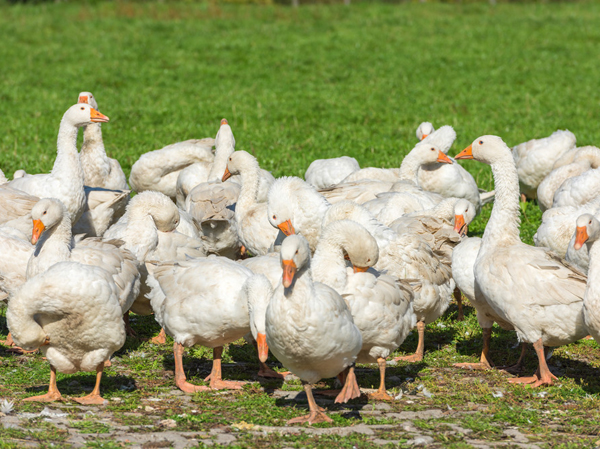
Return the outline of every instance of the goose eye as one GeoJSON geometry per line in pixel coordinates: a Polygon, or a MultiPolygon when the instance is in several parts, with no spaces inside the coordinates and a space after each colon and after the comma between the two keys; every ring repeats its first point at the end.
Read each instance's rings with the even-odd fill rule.
{"type": "Polygon", "coordinates": [[[232,161],[232,158],[230,156],[229,161],[232,161]]]}
{"type": "Polygon", "coordinates": [[[368,260],[367,258],[367,263],[371,262],[370,261],[370,257],[368,260]]]}
{"type": "Polygon", "coordinates": [[[590,219],[589,224],[592,224],[592,220],[591,221],[590,219]]]}
{"type": "Polygon", "coordinates": [[[480,139],[479,144],[482,145],[483,143],[482,139],[481,141],[480,139]]]}
{"type": "Polygon", "coordinates": [[[432,146],[431,151],[435,151],[435,147],[434,149],[432,146]]]}
{"type": "Polygon", "coordinates": [[[276,217],[276,215],[273,215],[272,219],[273,217],[273,221],[274,220],[278,219],[276,217]]]}
{"type": "MultiPolygon", "coordinates": [[[[47,213],[47,211],[45,211],[44,210],[43,215],[46,215],[47,213]]],[[[590,222],[591,224],[591,221],[590,222]]]]}
{"type": "Polygon", "coordinates": [[[298,250],[297,249],[295,254],[297,255],[298,254],[298,250]]]}
{"type": "Polygon", "coordinates": [[[79,109],[83,110],[86,108],[82,107],[79,109]]]}

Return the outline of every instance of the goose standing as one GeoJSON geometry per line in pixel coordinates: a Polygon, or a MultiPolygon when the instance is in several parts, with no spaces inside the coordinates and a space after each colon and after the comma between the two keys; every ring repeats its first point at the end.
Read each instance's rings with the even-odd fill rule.
{"type": "Polygon", "coordinates": [[[333,422],[317,405],[312,394],[312,384],[323,378],[333,377],[347,369],[347,375],[344,387],[335,402],[345,402],[360,395],[354,372],[354,363],[362,345],[362,337],[343,298],[332,288],[320,283],[313,282],[310,264],[310,249],[307,241],[301,236],[293,235],[286,238],[281,245],[281,263],[283,270],[283,277],[270,300],[266,313],[266,338],[269,348],[285,367],[289,369],[301,379],[308,399],[310,411],[309,415],[292,419],[287,424],[300,423],[333,422]]]}
{"type": "MultiPolygon", "coordinates": [[[[104,145],[100,123],[94,123],[84,126],[83,135],[83,143],[80,153],[80,159],[83,172],[85,185],[91,187],[100,187],[113,190],[128,190],[128,187],[125,175],[118,161],[107,156],[104,145]]],[[[90,92],[80,92],[78,102],[88,104],[93,108],[98,110],[98,106],[95,98],[90,92]]]]}
{"type": "Polygon", "coordinates": [[[502,320],[513,325],[521,342],[533,343],[539,360],[539,368],[535,375],[527,378],[511,379],[512,382],[531,383],[535,386],[550,385],[554,377],[548,368],[544,353],[544,346],[557,346],[570,343],[586,336],[587,332],[583,317],[583,299],[586,282],[586,277],[543,248],[532,247],[521,242],[519,235],[519,201],[518,172],[510,150],[498,136],[481,136],[459,154],[456,159],[474,159],[491,165],[496,188],[496,196],[493,211],[484,233],[474,269],[476,294],[481,294],[502,320]]]}
{"type": "Polygon", "coordinates": [[[13,180],[6,185],[40,198],[51,197],[61,200],[67,209],[73,223],[77,222],[83,211],[86,198],[84,190],[83,174],[76,145],[78,128],[95,123],[101,123],[108,122],[108,118],[87,104],[77,104],[70,107],[65,113],[61,121],[57,142],[58,151],[52,171],[48,174],[30,175],[13,180]]]}

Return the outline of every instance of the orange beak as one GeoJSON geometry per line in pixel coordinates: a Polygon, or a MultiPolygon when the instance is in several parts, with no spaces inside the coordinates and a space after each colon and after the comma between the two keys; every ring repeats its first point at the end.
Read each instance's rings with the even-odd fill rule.
{"type": "Polygon", "coordinates": [[[437,162],[444,163],[452,164],[453,162],[448,156],[441,151],[439,151],[438,156],[437,162]]]}
{"type": "Polygon", "coordinates": [[[46,336],[46,338],[44,342],[43,342],[41,346],[45,346],[50,344],[50,337],[48,336],[46,336]]]}
{"type": "Polygon", "coordinates": [[[224,125],[228,124],[227,118],[226,120],[225,118],[221,120],[220,124],[221,126],[224,125]]]}
{"type": "Polygon", "coordinates": [[[583,226],[581,227],[577,227],[576,230],[576,238],[574,246],[575,250],[579,250],[588,239],[589,237],[587,233],[587,227],[583,226]]]}
{"type": "Polygon", "coordinates": [[[457,155],[456,154],[455,159],[473,159],[472,149],[472,145],[470,145],[462,151],[457,155]]]}
{"type": "Polygon", "coordinates": [[[91,121],[94,122],[108,122],[109,118],[98,111],[92,108],[90,109],[90,113],[91,121]]]}
{"type": "Polygon", "coordinates": [[[285,220],[287,221],[280,223],[277,227],[287,236],[291,236],[289,235],[295,234],[295,230],[291,222],[291,220],[285,220]]]}
{"type": "Polygon", "coordinates": [[[455,218],[454,231],[461,235],[462,235],[466,235],[467,229],[467,227],[463,215],[455,215],[455,218]],[[464,230],[464,234],[463,234],[463,230],[464,230]]]}
{"type": "Polygon", "coordinates": [[[35,245],[44,231],[45,227],[41,220],[33,220],[33,228],[31,242],[34,246],[35,245]]]}
{"type": "Polygon", "coordinates": [[[367,271],[369,267],[360,267],[353,265],[353,269],[354,273],[362,272],[366,272],[367,271]]]}
{"type": "Polygon", "coordinates": [[[257,333],[257,337],[256,337],[259,360],[264,363],[267,360],[268,356],[268,347],[266,339],[266,335],[261,333],[257,333]]]}
{"type": "Polygon", "coordinates": [[[285,288],[289,288],[293,281],[297,268],[293,260],[282,260],[283,268],[283,274],[282,283],[285,288]]]}
{"type": "Polygon", "coordinates": [[[422,137],[421,141],[422,140],[424,140],[428,135],[429,134],[423,134],[422,137]]]}
{"type": "Polygon", "coordinates": [[[227,166],[225,170],[225,171],[222,177],[222,182],[223,182],[230,178],[232,175],[228,169],[227,166]]]}
{"type": "Polygon", "coordinates": [[[88,104],[88,97],[86,96],[79,96],[78,103],[83,103],[88,104]]]}

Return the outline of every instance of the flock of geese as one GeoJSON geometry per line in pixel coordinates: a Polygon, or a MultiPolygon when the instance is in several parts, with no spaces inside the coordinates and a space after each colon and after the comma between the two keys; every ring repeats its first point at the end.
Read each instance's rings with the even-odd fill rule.
{"type": "Polygon", "coordinates": [[[119,162],[106,156],[100,124],[108,122],[90,92],[80,92],[78,103],[66,110],[59,127],[57,157],[51,173],[31,175],[20,169],[11,181],[0,177],[0,299],[7,301],[8,344],[16,351],[41,349],[52,369],[48,393],[24,400],[52,402],[61,398],[55,372],[97,371],[96,387],[89,395],[75,399],[82,404],[102,404],[100,382],[103,369],[131,332],[128,314],[153,315],[163,329],[152,341],[165,344],[165,333],[174,339],[175,383],[183,392],[241,388],[241,382],[223,380],[220,364],[223,346],[245,336],[256,344],[262,377],[284,377],[266,365],[269,349],[281,363],[303,381],[311,413],[292,422],[332,421],[314,401],[311,385],[320,379],[338,376],[343,385],[335,402],[345,402],[361,394],[354,371],[354,363],[378,363],[382,380],[373,399],[390,399],[385,387],[386,360],[416,326],[419,338],[416,354],[394,359],[423,360],[425,327],[445,313],[453,296],[460,302],[461,291],[475,308],[484,339],[480,363],[456,364],[464,368],[494,368],[489,352],[492,323],[516,332],[523,345],[533,343],[540,365],[534,376],[510,378],[511,382],[551,385],[554,378],[546,363],[544,348],[571,343],[588,335],[598,338],[600,327],[600,276],[585,275],[600,269],[600,224],[594,214],[600,212],[600,148],[576,147],[574,134],[561,130],[544,139],[530,141],[510,149],[499,136],[479,136],[454,159],[446,154],[457,137],[452,127],[422,123],[417,130],[418,141],[398,168],[361,168],[355,159],[346,156],[312,162],[303,180],[297,177],[274,178],[250,153],[235,150],[235,139],[227,120],[222,120],[216,137],[179,142],[145,154],[132,166],[128,184],[119,162]],[[182,358],[185,348],[197,344],[214,349],[209,387],[187,383],[182,358]],[[520,195],[536,198],[545,213],[533,248],[519,239],[520,195]],[[491,165],[496,191],[481,192],[472,176],[455,159],[473,159],[491,165]],[[482,238],[467,238],[467,227],[486,202],[494,200],[493,211],[482,238]],[[78,128],[83,128],[83,145],[77,149],[78,128]]]}

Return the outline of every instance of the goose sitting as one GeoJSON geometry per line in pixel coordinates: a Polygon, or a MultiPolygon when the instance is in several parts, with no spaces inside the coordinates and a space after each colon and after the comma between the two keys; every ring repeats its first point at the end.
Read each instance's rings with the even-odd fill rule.
{"type": "Polygon", "coordinates": [[[481,294],[502,320],[514,326],[520,342],[533,343],[539,360],[539,368],[535,376],[510,380],[514,382],[531,383],[535,386],[550,385],[554,377],[548,368],[544,353],[544,346],[557,346],[571,343],[586,336],[587,332],[583,317],[583,299],[586,282],[586,277],[544,248],[532,247],[521,242],[519,235],[519,179],[516,164],[508,147],[498,136],[481,136],[459,154],[456,159],[474,159],[491,165],[496,188],[496,195],[492,214],[484,233],[474,268],[475,282],[475,291],[481,294]]]}
{"type": "Polygon", "coordinates": [[[542,212],[553,207],[554,197],[556,192],[567,179],[576,177],[591,169],[596,169],[600,167],[600,149],[592,146],[586,146],[575,150],[571,163],[563,164],[554,168],[543,180],[539,185],[537,191],[538,204],[542,212]]]}
{"type": "Polygon", "coordinates": [[[358,162],[355,158],[347,156],[342,156],[337,158],[321,159],[314,160],[309,166],[305,173],[304,177],[307,182],[318,189],[322,189],[331,187],[341,182],[351,174],[361,169],[358,162]]]}
{"type": "Polygon", "coordinates": [[[267,213],[267,203],[258,201],[257,197],[260,177],[259,165],[255,157],[244,151],[236,151],[229,156],[222,178],[223,182],[233,175],[239,175],[241,179],[241,191],[235,206],[235,217],[237,233],[241,243],[252,255],[265,255],[273,246],[279,232],[270,225],[267,213]]]}
{"type": "Polygon", "coordinates": [[[581,206],[595,199],[598,195],[600,188],[600,168],[587,170],[578,176],[572,177],[564,181],[559,188],[555,191],[552,207],[581,206]]]}
{"type": "Polygon", "coordinates": [[[31,234],[32,227],[31,216],[31,210],[39,199],[37,196],[30,195],[22,191],[9,187],[3,184],[0,188],[0,225],[7,226],[17,229],[23,234],[23,238],[27,239],[31,234]]]}
{"type": "Polygon", "coordinates": [[[361,204],[367,201],[375,199],[377,194],[390,191],[396,181],[405,181],[414,185],[418,186],[418,171],[422,165],[436,162],[453,163],[442,150],[450,147],[454,140],[456,135],[452,127],[442,127],[434,133],[415,146],[404,158],[399,170],[395,169],[384,176],[378,176],[370,170],[368,179],[361,178],[360,173],[367,169],[360,170],[354,173],[342,183],[329,189],[324,189],[320,192],[332,203],[343,200],[351,200],[361,204]]]}
{"type": "Polygon", "coordinates": [[[584,214],[577,219],[576,226],[576,238],[574,246],[575,250],[581,250],[585,247],[589,256],[589,274],[584,296],[583,313],[585,324],[589,332],[596,341],[600,341],[600,287],[598,284],[598,264],[600,260],[600,245],[597,244],[600,236],[600,222],[593,216],[589,214],[584,214]]]}
{"type": "Polygon", "coordinates": [[[516,165],[519,180],[520,190],[524,200],[526,198],[535,199],[537,194],[537,188],[544,178],[551,172],[556,161],[562,157],[567,152],[575,147],[576,142],[576,138],[574,134],[567,130],[558,130],[549,136],[541,139],[533,139],[515,146],[512,150],[512,155],[516,165]]]}
{"type": "Polygon", "coordinates": [[[209,256],[210,257],[172,263],[147,264],[148,271],[156,281],[152,284],[154,289],[160,289],[159,293],[153,292],[151,300],[156,319],[174,340],[175,376],[176,386],[185,392],[190,393],[212,389],[240,389],[243,383],[221,380],[221,355],[225,344],[230,343],[242,337],[251,331],[247,297],[242,293],[244,284],[253,274],[251,270],[235,262],[223,257],[209,256]],[[197,344],[213,348],[213,367],[210,379],[210,388],[187,383],[182,363],[182,358],[185,347],[190,347],[197,344]]]}
{"type": "Polygon", "coordinates": [[[360,395],[354,372],[354,363],[362,346],[362,337],[343,298],[332,288],[320,283],[313,282],[310,264],[310,249],[307,241],[301,236],[293,235],[286,238],[281,245],[281,265],[283,269],[283,276],[268,305],[265,318],[267,343],[273,354],[289,369],[301,379],[308,399],[310,411],[309,415],[290,420],[287,424],[300,423],[333,422],[317,405],[312,394],[312,384],[323,378],[334,377],[343,371],[347,371],[346,379],[344,387],[335,402],[345,402],[360,395]]]}
{"type": "Polygon", "coordinates": [[[212,148],[215,142],[213,138],[193,139],[172,144],[160,149],[143,154],[132,166],[129,181],[131,188],[139,193],[149,190],[160,192],[168,196],[174,201],[176,200],[176,188],[177,180],[181,171],[188,166],[196,162],[211,163],[214,159],[212,148]]]}
{"type": "Polygon", "coordinates": [[[416,136],[419,141],[421,141],[422,140],[435,131],[435,129],[431,123],[429,122],[422,122],[418,127],[416,131],[416,136]]]}
{"type": "MultiPolygon", "coordinates": [[[[128,190],[128,187],[125,175],[118,161],[107,156],[104,145],[100,123],[93,123],[83,127],[83,143],[80,153],[80,159],[84,177],[84,185],[91,187],[99,187],[111,190],[128,190]]],[[[78,102],[88,104],[97,111],[98,107],[95,97],[90,92],[80,92],[78,102]]]]}
{"type": "Polygon", "coordinates": [[[8,327],[16,344],[27,350],[39,349],[52,367],[48,394],[26,398],[25,401],[50,402],[60,400],[61,396],[56,383],[56,372],[73,373],[79,371],[96,371],[96,385],[89,395],[74,400],[84,405],[103,404],[104,400],[100,395],[100,382],[105,362],[125,343],[125,332],[122,317],[122,309],[119,303],[117,287],[108,272],[99,267],[72,262],[61,262],[52,266],[46,271],[27,281],[9,303],[6,315],[8,327]]]}
{"type": "Polygon", "coordinates": [[[416,318],[412,307],[413,293],[409,284],[379,272],[372,268],[378,261],[379,253],[377,242],[364,227],[354,221],[342,220],[332,222],[324,229],[316,251],[311,263],[311,268],[314,280],[334,288],[344,299],[362,336],[362,347],[357,357],[357,363],[377,363],[380,371],[380,385],[378,391],[369,397],[385,401],[393,399],[386,392],[385,381],[386,358],[401,345],[410,331],[416,324],[416,318]],[[346,267],[345,252],[352,264],[352,268],[346,267]]]}
{"type": "Polygon", "coordinates": [[[78,128],[95,123],[101,123],[108,122],[108,118],[87,104],[76,104],[68,109],[63,116],[60,126],[57,145],[58,149],[57,156],[52,171],[48,174],[29,175],[13,180],[6,185],[21,190],[29,194],[40,198],[51,197],[61,200],[65,206],[73,223],[77,221],[83,212],[86,198],[84,189],[83,174],[76,145],[78,128]]]}

